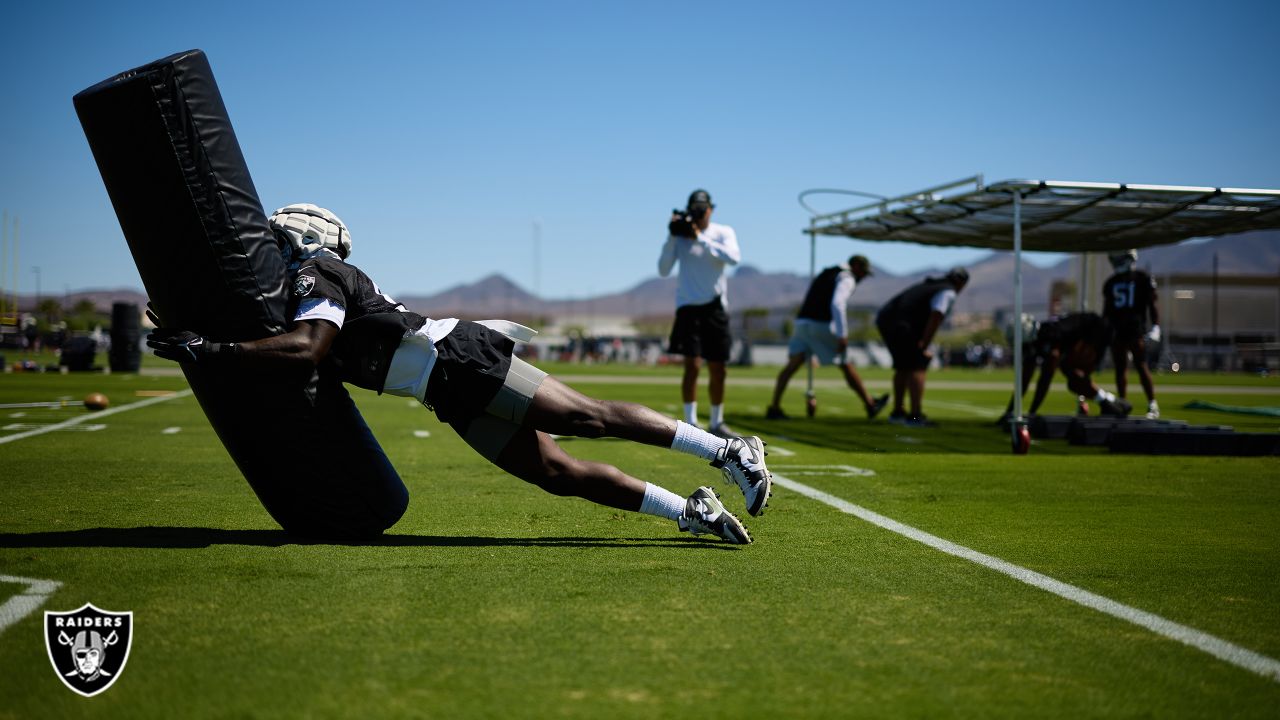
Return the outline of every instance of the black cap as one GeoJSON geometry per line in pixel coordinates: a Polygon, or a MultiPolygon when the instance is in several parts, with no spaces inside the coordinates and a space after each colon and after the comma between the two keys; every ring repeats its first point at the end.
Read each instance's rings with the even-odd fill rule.
{"type": "Polygon", "coordinates": [[[953,283],[957,283],[961,285],[966,285],[969,279],[969,274],[966,269],[957,266],[952,268],[946,275],[946,279],[953,283]]]}
{"type": "Polygon", "coordinates": [[[709,194],[706,190],[700,189],[696,189],[689,197],[686,208],[691,210],[698,206],[705,207],[714,207],[709,194]]]}

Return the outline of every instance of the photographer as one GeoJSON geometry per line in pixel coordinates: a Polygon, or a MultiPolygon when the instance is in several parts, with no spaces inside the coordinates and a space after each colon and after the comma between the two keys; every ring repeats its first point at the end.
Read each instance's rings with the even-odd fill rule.
{"type": "Polygon", "coordinates": [[[706,359],[710,374],[709,392],[711,405],[708,431],[723,436],[733,433],[724,423],[724,387],[731,342],[728,316],[726,311],[727,267],[739,264],[741,258],[734,228],[709,221],[714,207],[707,191],[699,189],[690,194],[685,211],[675,210],[668,226],[668,235],[658,263],[659,275],[669,276],[674,266],[679,263],[676,316],[670,339],[670,352],[685,356],[681,393],[684,405],[684,422],[697,426],[696,392],[701,360],[706,359]]]}

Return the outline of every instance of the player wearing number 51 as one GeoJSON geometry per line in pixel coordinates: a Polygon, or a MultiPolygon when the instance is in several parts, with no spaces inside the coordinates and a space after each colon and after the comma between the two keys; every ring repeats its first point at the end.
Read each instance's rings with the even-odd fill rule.
{"type": "Polygon", "coordinates": [[[1148,401],[1147,418],[1154,419],[1160,416],[1151,374],[1147,362],[1148,344],[1160,343],[1161,338],[1155,281],[1146,272],[1136,269],[1137,251],[1133,249],[1110,254],[1109,259],[1116,273],[1107,280],[1103,287],[1104,303],[1104,315],[1114,330],[1111,347],[1116,376],[1117,391],[1120,398],[1126,398],[1128,361],[1130,354],[1148,401]]]}

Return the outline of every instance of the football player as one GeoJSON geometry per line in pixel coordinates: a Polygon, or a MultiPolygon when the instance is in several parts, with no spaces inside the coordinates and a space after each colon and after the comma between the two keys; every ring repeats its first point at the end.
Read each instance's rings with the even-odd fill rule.
{"type": "MultiPolygon", "coordinates": [[[[1092,374],[1111,340],[1111,329],[1106,319],[1094,313],[1076,313],[1038,323],[1031,315],[1023,314],[1023,376],[1021,380],[1021,392],[1025,393],[1038,365],[1040,372],[1035,393],[1027,415],[1035,415],[1044,400],[1056,370],[1060,368],[1067,381],[1068,389],[1075,395],[1098,401],[1101,414],[1124,418],[1133,409],[1129,402],[1097,386],[1092,379],[1092,374]]],[[[1014,401],[1012,397],[1004,414],[996,423],[1006,425],[1012,417],[1014,401]]]]}
{"type": "Polygon", "coordinates": [[[1123,399],[1127,393],[1127,366],[1130,355],[1148,401],[1147,417],[1153,419],[1160,417],[1151,374],[1146,360],[1147,342],[1158,343],[1161,337],[1155,280],[1146,273],[1134,268],[1138,251],[1131,249],[1108,255],[1115,272],[1103,286],[1104,314],[1114,329],[1111,351],[1115,367],[1117,392],[1123,399]],[[1149,330],[1147,324],[1148,317],[1150,321],[1149,330]]]}
{"type": "Polygon", "coordinates": [[[611,466],[572,458],[557,445],[551,434],[590,438],[615,437],[671,449],[705,459],[741,488],[750,515],[762,513],[771,494],[772,478],[765,464],[763,444],[758,437],[721,438],[637,404],[598,400],[585,396],[513,355],[514,338],[528,339],[533,331],[505,321],[435,320],[410,312],[383,292],[362,270],[346,262],[351,250],[351,237],[344,223],[332,212],[311,204],[295,204],[276,210],[269,222],[289,268],[292,329],[283,335],[241,342],[214,341],[187,330],[158,327],[146,341],[158,356],[182,362],[226,363],[259,368],[293,368],[305,373],[335,372],[342,381],[382,393],[415,398],[451,426],[476,451],[503,470],[556,495],[581,497],[606,506],[669,518],[683,531],[714,535],[737,544],[752,542],[748,531],[707,486],[685,499],[659,486],[636,479],[611,466]]]}

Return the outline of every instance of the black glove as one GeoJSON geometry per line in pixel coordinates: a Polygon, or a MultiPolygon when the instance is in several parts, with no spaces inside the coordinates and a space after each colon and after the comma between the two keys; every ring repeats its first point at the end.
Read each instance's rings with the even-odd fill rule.
{"type": "Polygon", "coordinates": [[[207,362],[227,356],[235,352],[235,343],[212,343],[202,336],[190,331],[168,328],[157,328],[147,337],[147,345],[154,350],[155,355],[170,360],[181,362],[207,362]]]}

